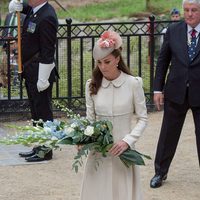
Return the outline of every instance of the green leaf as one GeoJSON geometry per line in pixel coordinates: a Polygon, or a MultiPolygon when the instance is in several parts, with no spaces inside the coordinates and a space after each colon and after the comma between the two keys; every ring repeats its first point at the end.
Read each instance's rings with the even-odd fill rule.
{"type": "Polygon", "coordinates": [[[130,163],[137,165],[145,165],[145,163],[142,157],[142,156],[149,159],[151,157],[140,153],[135,150],[128,149],[119,156],[120,158],[123,162],[124,164],[125,162],[126,166],[132,164],[130,163]]]}
{"type": "Polygon", "coordinates": [[[64,138],[60,140],[56,143],[61,144],[63,144],[68,145],[66,144],[72,145],[73,144],[73,140],[70,138],[64,138]]]}
{"type": "Polygon", "coordinates": [[[135,150],[134,151],[147,159],[151,160],[152,158],[149,156],[141,153],[135,150]]]}
{"type": "Polygon", "coordinates": [[[113,127],[111,122],[110,121],[106,121],[106,125],[107,125],[110,132],[112,132],[113,127]]]}

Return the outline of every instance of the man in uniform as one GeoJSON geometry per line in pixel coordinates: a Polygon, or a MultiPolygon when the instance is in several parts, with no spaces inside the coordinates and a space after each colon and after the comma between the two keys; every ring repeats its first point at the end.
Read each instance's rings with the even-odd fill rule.
{"type": "MultiPolygon", "coordinates": [[[[58,22],[56,14],[54,8],[49,4],[47,0],[28,0],[28,4],[23,3],[16,0],[12,0],[9,5],[9,11],[14,12],[19,11],[26,14],[26,17],[23,24],[22,35],[22,57],[23,71],[22,76],[25,80],[25,84],[30,104],[31,116],[33,120],[33,125],[42,125],[39,120],[45,121],[49,120],[52,121],[53,119],[52,107],[51,103],[52,99],[52,93],[53,83],[56,77],[56,71],[54,59],[57,30],[58,28],[58,22]]],[[[52,150],[45,146],[41,146],[37,147],[34,147],[32,151],[18,154],[23,157],[25,157],[26,160],[30,162],[48,160],[52,158],[52,150]]]]}

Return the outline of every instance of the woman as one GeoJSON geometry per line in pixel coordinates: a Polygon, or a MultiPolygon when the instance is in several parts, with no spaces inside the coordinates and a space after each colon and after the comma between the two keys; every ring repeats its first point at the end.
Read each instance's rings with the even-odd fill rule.
{"type": "Polygon", "coordinates": [[[96,159],[101,158],[100,154],[95,156],[91,153],[88,157],[85,168],[81,194],[81,200],[142,200],[142,195],[140,189],[140,182],[138,168],[136,165],[128,168],[121,162],[118,156],[129,148],[134,149],[134,145],[144,130],[147,124],[147,112],[144,94],[142,87],[142,79],[131,76],[131,75],[122,58],[121,51],[122,39],[116,32],[110,31],[105,31],[97,42],[93,50],[93,56],[96,61],[96,67],[93,72],[92,80],[88,80],[86,84],[86,98],[87,118],[92,121],[96,120],[107,119],[111,121],[113,125],[114,146],[109,150],[109,156],[100,160],[99,166],[95,170],[96,159]],[[136,124],[132,130],[132,119],[135,112],[136,116],[136,124]]]}

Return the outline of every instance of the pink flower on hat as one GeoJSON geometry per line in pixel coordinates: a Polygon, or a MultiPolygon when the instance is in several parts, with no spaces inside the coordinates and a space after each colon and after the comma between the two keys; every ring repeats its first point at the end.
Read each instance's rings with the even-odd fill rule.
{"type": "Polygon", "coordinates": [[[122,44],[122,40],[119,34],[113,31],[105,31],[101,36],[99,40],[99,46],[102,48],[109,48],[113,47],[114,49],[118,49],[122,44]]]}

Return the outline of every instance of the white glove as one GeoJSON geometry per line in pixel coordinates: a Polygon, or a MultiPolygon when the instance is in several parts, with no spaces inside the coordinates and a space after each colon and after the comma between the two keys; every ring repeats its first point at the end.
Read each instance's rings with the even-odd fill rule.
{"type": "Polygon", "coordinates": [[[55,66],[55,64],[54,63],[50,64],[47,64],[39,63],[39,70],[38,75],[37,88],[39,92],[43,91],[48,88],[50,84],[48,80],[52,70],[55,66]]]}
{"type": "Polygon", "coordinates": [[[10,13],[17,12],[17,11],[20,12],[23,10],[23,0],[17,1],[19,0],[11,0],[9,4],[9,8],[8,6],[9,10],[10,13]]]}

